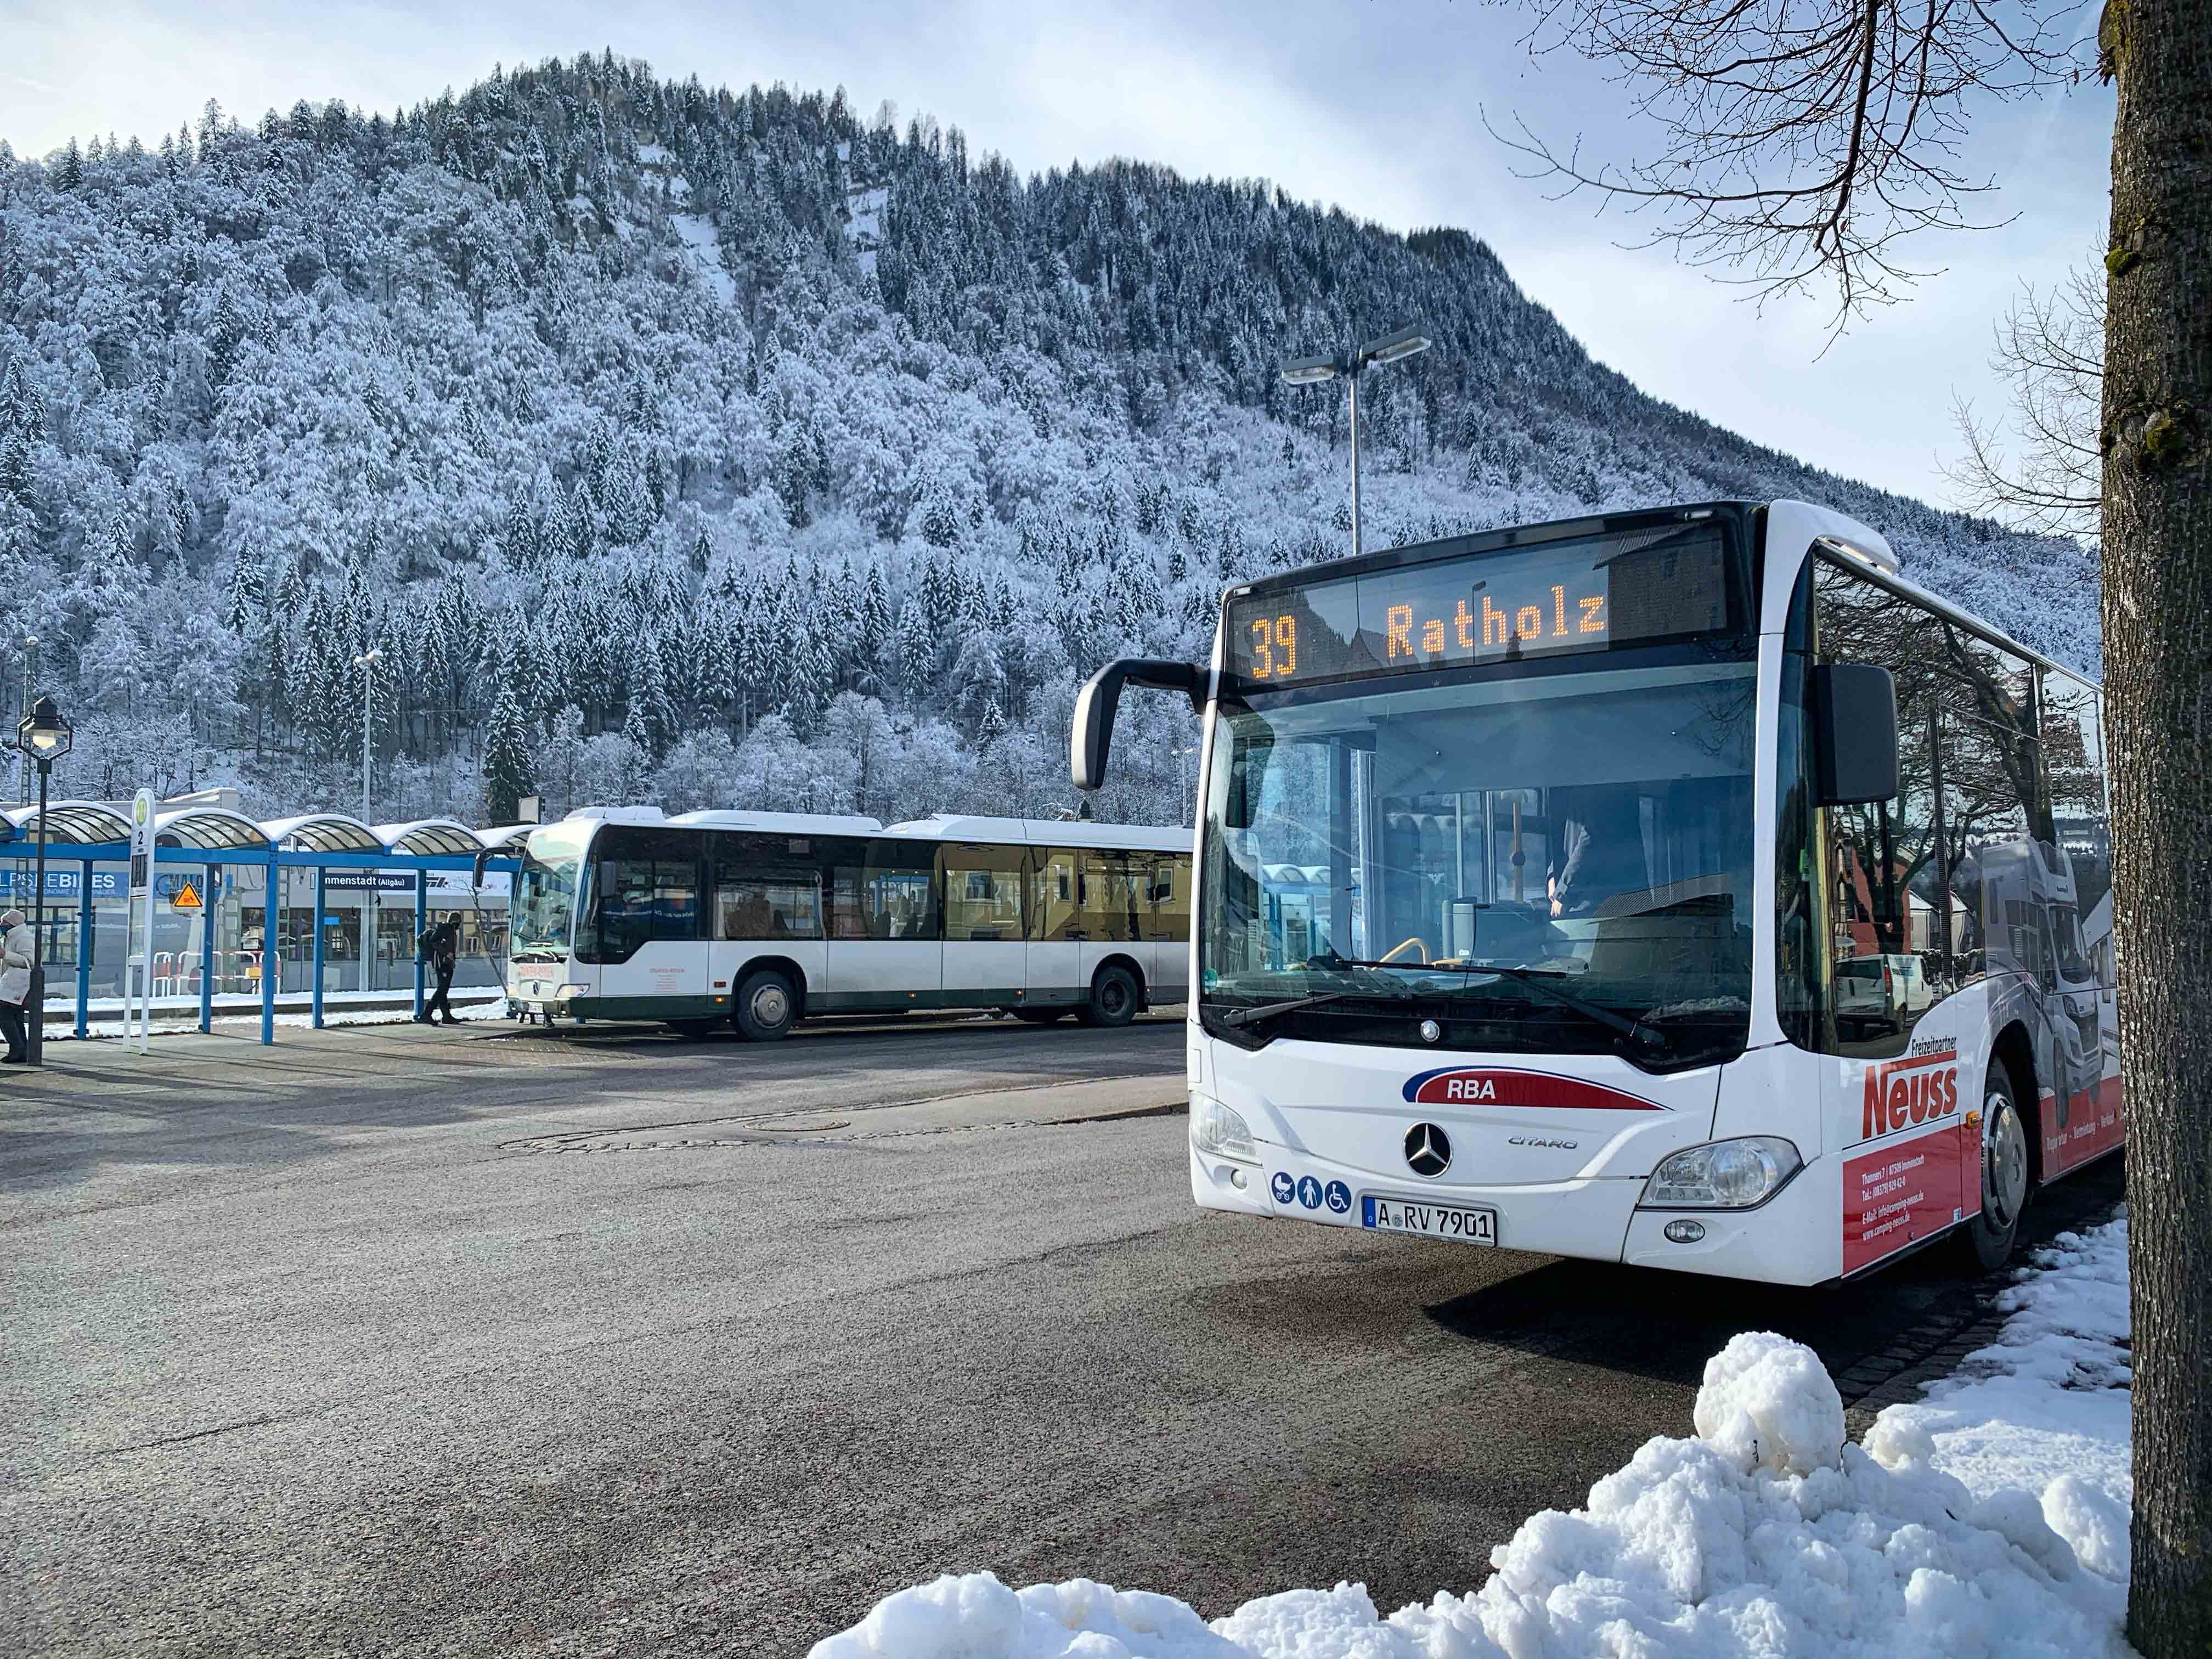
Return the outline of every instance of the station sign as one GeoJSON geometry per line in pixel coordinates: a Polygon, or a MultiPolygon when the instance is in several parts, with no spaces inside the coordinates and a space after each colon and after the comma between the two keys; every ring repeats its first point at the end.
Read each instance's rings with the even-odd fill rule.
{"type": "MultiPolygon", "coordinates": [[[[471,871],[430,871],[425,885],[428,896],[443,901],[466,899],[473,896],[485,901],[507,900],[512,890],[510,872],[486,872],[480,889],[472,887],[471,871]]],[[[411,871],[331,871],[324,878],[325,893],[373,893],[411,896],[416,890],[416,877],[411,871]]]]}
{"type": "Polygon", "coordinates": [[[154,848],[154,823],[157,802],[153,790],[141,787],[133,799],[130,848],[130,891],[133,897],[148,892],[154,848]]]}
{"type": "MultiPolygon", "coordinates": [[[[83,888],[82,868],[59,868],[50,866],[46,872],[45,893],[47,899],[78,897],[83,888]]],[[[32,869],[0,868],[0,896],[11,899],[29,897],[36,889],[36,874],[32,869]]],[[[95,868],[92,872],[92,895],[96,898],[121,898],[126,894],[125,872],[118,868],[95,868]]]]}

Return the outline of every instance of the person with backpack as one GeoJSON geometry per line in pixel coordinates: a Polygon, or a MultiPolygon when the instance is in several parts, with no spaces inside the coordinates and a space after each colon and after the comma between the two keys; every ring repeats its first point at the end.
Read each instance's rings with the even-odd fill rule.
{"type": "Polygon", "coordinates": [[[435,992],[416,1018],[418,1022],[452,1024],[459,1023],[451,1007],[449,994],[457,964],[461,919],[458,912],[448,912],[443,920],[423,932],[417,939],[417,960],[428,963],[436,977],[435,992]]]}

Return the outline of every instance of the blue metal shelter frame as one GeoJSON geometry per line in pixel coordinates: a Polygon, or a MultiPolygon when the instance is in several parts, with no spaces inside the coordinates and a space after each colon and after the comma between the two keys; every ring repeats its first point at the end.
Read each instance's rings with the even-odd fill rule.
{"type": "MultiPolygon", "coordinates": [[[[260,823],[220,807],[189,807],[158,817],[155,828],[156,870],[189,870],[204,877],[210,924],[203,927],[198,1030],[212,1030],[215,954],[212,912],[225,871],[260,871],[264,897],[262,960],[259,973],[261,1042],[273,1044],[277,983],[282,971],[276,931],[283,869],[307,867],[316,873],[310,983],[312,1025],[325,1025],[324,952],[325,883],[330,870],[397,871],[414,872],[416,932],[428,925],[428,876],[431,872],[513,872],[519,868],[518,849],[531,824],[476,830],[451,819],[374,827],[342,814],[312,814],[260,823]]],[[[88,1036],[94,865],[129,862],[129,821],[101,802],[51,802],[43,824],[35,806],[0,815],[0,857],[17,855],[22,845],[45,840],[48,869],[72,861],[82,867],[77,904],[79,941],[76,976],[75,1033],[88,1036]]],[[[424,1007],[425,967],[416,961],[412,1008],[418,1016],[424,1007]]]]}

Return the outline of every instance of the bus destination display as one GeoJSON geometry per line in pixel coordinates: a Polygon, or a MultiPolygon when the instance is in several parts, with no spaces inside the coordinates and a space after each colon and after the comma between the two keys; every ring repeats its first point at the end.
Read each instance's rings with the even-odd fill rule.
{"type": "Polygon", "coordinates": [[[1729,629],[1727,542],[1718,524],[1651,526],[1629,532],[1438,560],[1232,599],[1227,617],[1230,670],[1253,690],[1581,652],[1724,633],[1729,629]]]}

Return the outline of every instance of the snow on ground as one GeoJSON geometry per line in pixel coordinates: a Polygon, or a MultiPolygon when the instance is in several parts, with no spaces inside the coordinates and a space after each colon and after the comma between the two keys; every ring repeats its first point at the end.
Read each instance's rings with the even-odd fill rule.
{"type": "Polygon", "coordinates": [[[2127,1221],[2123,1218],[2082,1234],[2065,1233],[2036,1253],[2036,1265],[2001,1297],[1999,1306],[2010,1313],[1998,1342],[1970,1356],[1958,1376],[1932,1384],[1922,1403],[1889,1408],[1878,1421],[1885,1431],[1929,1436],[1936,1468],[1956,1478],[1981,1498],[2008,1486],[2040,1493],[2046,1518],[2074,1547],[2086,1565],[2125,1583],[2129,1547],[2128,1516],[2131,1498],[2127,1221]]]}
{"type": "Polygon", "coordinates": [[[702,215],[678,214],[672,216],[672,222],[686,247],[694,267],[722,306],[732,305],[736,296],[736,285],[722,262],[716,228],[711,218],[702,215]]]}
{"type": "Polygon", "coordinates": [[[1707,1364],[1689,1439],[1656,1437],[1591,1490],[1585,1509],[1539,1513],[1491,1556],[1494,1576],[1471,1596],[1449,1592],[1382,1619],[1361,1584],[1292,1590],[1255,1600],[1210,1624],[1178,1600],[1076,1580],[1012,1591],[988,1572],[946,1577],[884,1599],[858,1626],[816,1644],[811,1659],[1714,1659],[1750,1655],[1832,1659],[1930,1654],[1954,1659],[2123,1659],[2127,1530],[2126,1222],[2055,1240],[2000,1304],[2012,1313],[1998,1340],[1922,1402],[1883,1411],[1858,1446],[1846,1441],[1841,1397],[1812,1351],[1771,1333],[1740,1334],[1707,1364]]]}

